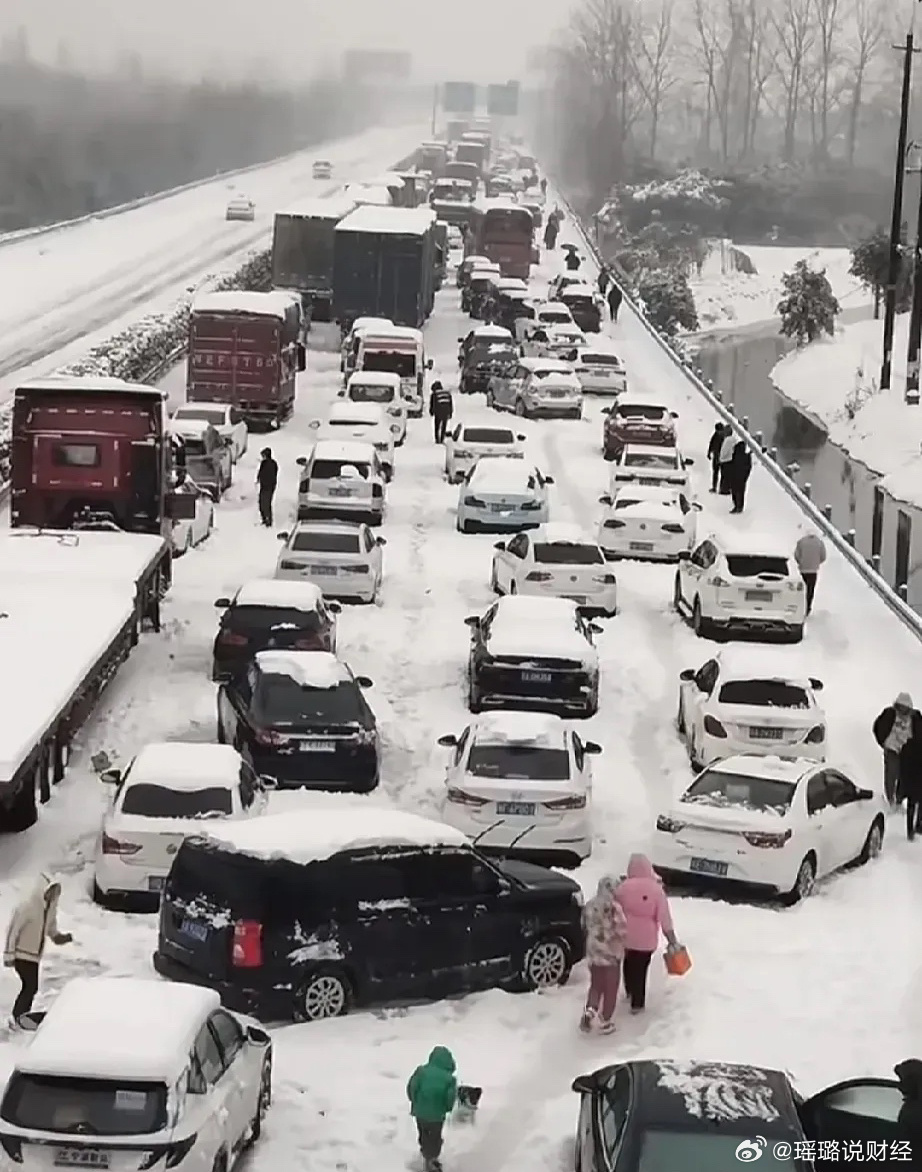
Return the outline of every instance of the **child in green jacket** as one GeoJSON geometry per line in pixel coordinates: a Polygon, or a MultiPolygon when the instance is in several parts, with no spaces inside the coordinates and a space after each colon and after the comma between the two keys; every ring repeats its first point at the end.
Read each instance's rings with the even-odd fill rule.
{"type": "Polygon", "coordinates": [[[451,1052],[443,1046],[436,1046],[431,1052],[426,1063],[417,1067],[409,1079],[406,1089],[412,1115],[416,1122],[420,1152],[425,1164],[426,1172],[441,1172],[440,1156],[443,1144],[443,1131],[445,1120],[454,1108],[457,1096],[456,1064],[451,1052]]]}

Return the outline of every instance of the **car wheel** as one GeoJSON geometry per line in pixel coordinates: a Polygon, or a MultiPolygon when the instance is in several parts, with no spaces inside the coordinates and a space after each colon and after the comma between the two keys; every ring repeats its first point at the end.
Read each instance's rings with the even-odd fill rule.
{"type": "Polygon", "coordinates": [[[857,859],[858,864],[862,865],[879,856],[882,850],[885,829],[883,817],[877,817],[871,825],[869,829],[862,849],[857,859]]]}
{"type": "Polygon", "coordinates": [[[803,860],[798,871],[793,888],[787,894],[784,901],[788,906],[792,906],[809,897],[815,889],[817,868],[815,857],[811,852],[803,860]]]}
{"type": "Polygon", "coordinates": [[[216,732],[217,738],[217,742],[222,745],[227,744],[227,740],[226,731],[223,722],[219,716],[217,720],[217,727],[216,732]]]}
{"type": "Polygon", "coordinates": [[[495,410],[496,406],[494,396],[492,391],[488,390],[486,394],[486,404],[487,408],[495,410]]]}
{"type": "Polygon", "coordinates": [[[522,964],[521,980],[525,990],[532,991],[561,986],[567,984],[572,966],[569,954],[565,946],[559,939],[551,937],[540,940],[527,951],[522,964]]]}
{"type": "Polygon", "coordinates": [[[517,585],[515,580],[511,580],[508,592],[509,595],[516,595],[518,592],[517,585]]]}
{"type": "Polygon", "coordinates": [[[483,706],[479,694],[469,672],[468,691],[468,708],[471,713],[476,715],[482,712],[483,706]]]}
{"type": "Polygon", "coordinates": [[[104,908],[108,908],[110,901],[106,893],[100,887],[94,877],[92,888],[92,898],[94,903],[99,906],[104,908]]]}
{"type": "Polygon", "coordinates": [[[304,1022],[325,1020],[345,1015],[349,1008],[352,997],[352,993],[349,982],[341,971],[331,967],[316,970],[298,992],[295,1013],[296,1020],[304,1022]]]}
{"type": "Polygon", "coordinates": [[[804,630],[803,624],[789,628],[785,637],[785,642],[793,644],[799,643],[803,640],[804,630]]]}
{"type": "Polygon", "coordinates": [[[464,534],[468,534],[472,531],[470,526],[468,522],[459,520],[457,524],[457,527],[460,532],[464,534]]]}
{"type": "Polygon", "coordinates": [[[251,1147],[258,1141],[261,1135],[263,1122],[271,1104],[272,1096],[272,1064],[271,1057],[264,1060],[261,1075],[259,1092],[256,1111],[250,1125],[246,1146],[251,1147]]]}
{"type": "Polygon", "coordinates": [[[683,607],[684,599],[682,594],[680,574],[677,571],[674,580],[673,605],[676,612],[681,616],[683,615],[683,607]]]}
{"type": "Polygon", "coordinates": [[[676,720],[676,729],[684,739],[687,735],[687,731],[685,717],[684,702],[680,693],[677,711],[676,720]]]}
{"type": "Polygon", "coordinates": [[[222,1151],[216,1155],[212,1165],[212,1172],[227,1172],[227,1167],[228,1167],[226,1154],[222,1151]]]}

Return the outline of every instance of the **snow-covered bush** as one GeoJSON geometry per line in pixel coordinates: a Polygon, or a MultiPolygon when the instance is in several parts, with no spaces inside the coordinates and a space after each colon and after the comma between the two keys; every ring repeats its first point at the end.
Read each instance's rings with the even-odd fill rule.
{"type": "Polygon", "coordinates": [[[648,320],[659,333],[670,339],[676,336],[680,330],[692,332],[698,329],[699,325],[693,297],[686,274],[677,267],[647,271],[637,283],[637,293],[644,305],[648,320]]]}
{"type": "MultiPolygon", "coordinates": [[[[849,273],[856,278],[872,293],[874,300],[874,317],[879,316],[880,303],[889,280],[890,252],[890,240],[888,232],[880,228],[872,234],[866,237],[851,249],[851,262],[849,273]]],[[[911,251],[905,247],[905,238],[901,245],[899,278],[897,289],[897,312],[904,312],[910,308],[912,293],[912,270],[911,251]]]]}
{"type": "Polygon", "coordinates": [[[724,180],[709,178],[698,171],[684,170],[674,177],[655,180],[637,185],[623,185],[612,192],[598,214],[600,224],[606,234],[615,234],[620,230],[629,235],[639,234],[657,218],[672,226],[686,225],[699,236],[719,234],[726,201],[723,193],[727,185],[724,180]]]}
{"type": "Polygon", "coordinates": [[[813,342],[823,334],[833,336],[835,329],[835,319],[840,311],[839,303],[833,293],[825,271],[811,269],[806,259],[797,262],[793,270],[783,275],[782,284],[784,295],[777,305],[777,312],[781,320],[780,334],[795,338],[798,346],[813,342]]]}

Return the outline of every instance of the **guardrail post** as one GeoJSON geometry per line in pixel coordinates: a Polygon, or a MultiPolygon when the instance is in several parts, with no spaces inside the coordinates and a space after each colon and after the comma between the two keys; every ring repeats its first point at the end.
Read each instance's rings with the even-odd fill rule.
{"type": "Polygon", "coordinates": [[[831,523],[832,519],[832,508],[831,504],[825,504],[822,509],[823,516],[827,521],[831,523]]]}
{"type": "Polygon", "coordinates": [[[850,546],[854,547],[856,542],[856,532],[854,528],[848,530],[845,534],[845,538],[850,546]]]}
{"type": "Polygon", "coordinates": [[[735,405],[732,401],[727,404],[727,410],[731,415],[735,415],[735,405]]]}
{"type": "Polygon", "coordinates": [[[809,501],[812,499],[812,484],[809,482],[805,482],[802,491],[809,501]]]}
{"type": "Polygon", "coordinates": [[[754,438],[759,446],[763,452],[766,450],[764,444],[764,436],[762,431],[759,430],[754,433],[754,438]]]}
{"type": "Polygon", "coordinates": [[[723,402],[723,391],[719,388],[714,388],[714,394],[718,402],[723,402]]]}
{"type": "Polygon", "coordinates": [[[881,557],[879,553],[877,554],[872,554],[868,559],[869,564],[876,573],[880,574],[881,570],[881,557]]]}
{"type": "Polygon", "coordinates": [[[778,451],[776,447],[772,447],[768,453],[770,457],[773,462],[777,463],[778,451]]]}
{"type": "Polygon", "coordinates": [[[899,596],[904,603],[908,603],[908,583],[901,583],[897,588],[899,596]]]}
{"type": "Polygon", "coordinates": [[[742,423],[744,430],[749,431],[750,429],[750,420],[748,415],[744,415],[742,418],[742,423]]]}

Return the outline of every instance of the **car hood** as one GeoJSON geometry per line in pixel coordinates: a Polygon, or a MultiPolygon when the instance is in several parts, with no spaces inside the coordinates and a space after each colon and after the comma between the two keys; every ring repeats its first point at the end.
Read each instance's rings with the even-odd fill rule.
{"type": "Polygon", "coordinates": [[[557,890],[561,892],[578,893],[582,890],[573,879],[558,872],[528,862],[517,860],[506,860],[499,864],[501,870],[530,889],[557,890]]]}

